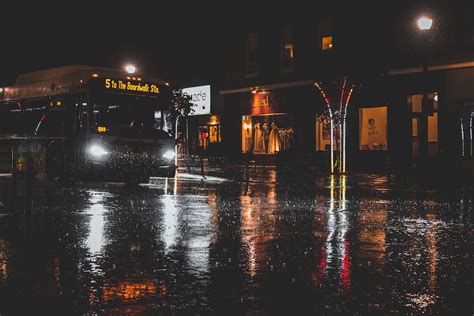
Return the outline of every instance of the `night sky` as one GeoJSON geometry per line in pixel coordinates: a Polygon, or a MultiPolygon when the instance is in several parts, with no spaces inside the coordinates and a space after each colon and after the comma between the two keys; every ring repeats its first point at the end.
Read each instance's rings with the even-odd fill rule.
{"type": "Polygon", "coordinates": [[[128,7],[118,2],[106,6],[98,1],[93,5],[75,1],[76,2],[63,2],[61,6],[26,6],[7,4],[2,8],[1,31],[0,86],[12,84],[19,73],[69,64],[80,64],[119,68],[126,62],[131,62],[136,64],[140,72],[172,78],[195,74],[206,77],[210,71],[207,67],[217,52],[214,48],[216,34],[229,28],[232,24],[230,20],[216,17],[205,6],[198,8],[186,4],[162,5],[160,0],[152,4],[133,1],[128,7]]]}
{"type": "Polygon", "coordinates": [[[12,85],[18,73],[71,64],[76,64],[120,68],[127,62],[135,63],[142,73],[172,79],[211,79],[226,66],[223,62],[229,45],[238,31],[253,24],[262,25],[295,17],[311,19],[331,5],[361,16],[357,23],[373,24],[391,20],[388,17],[403,13],[405,4],[422,9],[431,6],[436,2],[438,10],[451,11],[447,14],[472,10],[472,1],[461,0],[443,1],[400,0],[389,4],[383,1],[366,1],[367,8],[347,1],[315,1],[310,5],[283,5],[272,2],[222,2],[218,4],[177,2],[171,4],[160,1],[144,2],[133,1],[126,4],[115,2],[64,2],[55,5],[2,3],[1,31],[0,86],[12,85]]]}

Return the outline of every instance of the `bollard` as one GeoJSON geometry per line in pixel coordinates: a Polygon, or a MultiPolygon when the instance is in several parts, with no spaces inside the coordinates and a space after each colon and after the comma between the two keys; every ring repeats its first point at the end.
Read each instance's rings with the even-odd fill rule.
{"type": "Polygon", "coordinates": [[[200,156],[201,168],[201,174],[204,179],[206,179],[205,175],[204,174],[204,165],[202,155],[200,156]]]}
{"type": "Polygon", "coordinates": [[[16,155],[15,150],[13,147],[11,156],[12,162],[11,172],[12,176],[11,186],[10,199],[10,206],[9,208],[12,213],[16,208],[16,194],[17,196],[16,187],[16,178],[17,174],[16,165],[16,155]]]}
{"type": "Polygon", "coordinates": [[[29,157],[27,158],[26,169],[25,190],[25,212],[27,216],[31,215],[32,203],[32,192],[33,180],[34,166],[34,162],[33,157],[29,157]]]}
{"type": "Polygon", "coordinates": [[[246,173],[246,181],[249,182],[249,175],[250,177],[249,172],[249,167],[250,161],[251,160],[247,159],[246,164],[246,170],[245,175],[246,173]]]}

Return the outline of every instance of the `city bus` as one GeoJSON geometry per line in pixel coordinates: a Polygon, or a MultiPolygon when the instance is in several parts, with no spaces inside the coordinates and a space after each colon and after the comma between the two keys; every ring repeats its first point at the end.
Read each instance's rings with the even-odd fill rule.
{"type": "Polygon", "coordinates": [[[169,109],[171,90],[164,80],[129,74],[118,70],[85,66],[64,66],[20,75],[13,86],[0,88],[0,168],[7,169],[12,166],[21,169],[27,152],[34,156],[35,172],[44,173],[49,177],[74,176],[84,176],[88,178],[139,181],[146,180],[151,176],[174,177],[176,169],[175,164],[175,142],[172,133],[173,126],[169,109]]]}

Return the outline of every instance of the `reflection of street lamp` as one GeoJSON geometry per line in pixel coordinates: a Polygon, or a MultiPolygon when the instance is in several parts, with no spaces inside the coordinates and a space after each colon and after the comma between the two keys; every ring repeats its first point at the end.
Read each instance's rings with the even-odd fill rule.
{"type": "Polygon", "coordinates": [[[128,64],[124,67],[126,72],[130,74],[134,74],[136,72],[136,68],[135,65],[131,64],[128,64]]]}

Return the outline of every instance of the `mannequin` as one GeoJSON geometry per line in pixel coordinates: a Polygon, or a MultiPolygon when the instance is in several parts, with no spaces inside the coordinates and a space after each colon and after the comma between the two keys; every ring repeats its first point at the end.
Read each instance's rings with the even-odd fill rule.
{"type": "Polygon", "coordinates": [[[269,140],[268,152],[272,154],[280,151],[281,143],[277,127],[274,121],[271,124],[272,129],[270,133],[269,140]]]}
{"type": "Polygon", "coordinates": [[[265,147],[263,134],[260,123],[258,122],[257,122],[254,127],[254,152],[265,152],[265,147]]]}
{"type": "Polygon", "coordinates": [[[269,138],[270,132],[269,125],[266,121],[263,125],[263,129],[264,145],[265,152],[268,152],[269,142],[269,138]]]}

